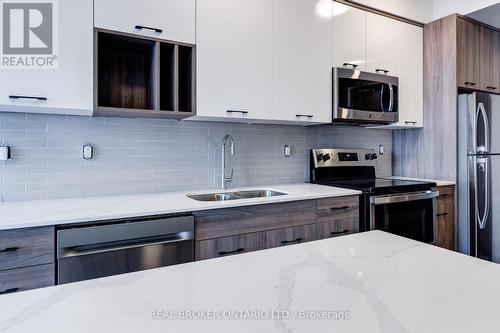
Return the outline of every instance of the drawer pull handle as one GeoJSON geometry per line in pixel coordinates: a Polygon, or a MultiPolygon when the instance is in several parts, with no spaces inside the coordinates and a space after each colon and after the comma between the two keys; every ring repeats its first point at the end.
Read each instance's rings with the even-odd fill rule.
{"type": "Polygon", "coordinates": [[[246,114],[250,113],[248,111],[238,110],[227,110],[227,113],[235,113],[246,114]]]}
{"type": "Polygon", "coordinates": [[[283,245],[286,245],[300,243],[303,241],[303,238],[300,237],[298,238],[297,239],[288,241],[288,240],[281,241],[282,246],[283,245]]]}
{"type": "Polygon", "coordinates": [[[7,253],[14,252],[20,249],[18,248],[20,247],[9,247],[7,248],[2,249],[1,248],[0,253],[7,253]]]}
{"type": "Polygon", "coordinates": [[[346,210],[350,208],[350,206],[343,206],[341,207],[334,207],[329,210],[333,211],[346,210]]]}
{"type": "Polygon", "coordinates": [[[342,235],[340,234],[345,234],[349,233],[349,230],[345,229],[347,230],[343,230],[339,232],[331,232],[331,236],[342,235]]]}
{"type": "Polygon", "coordinates": [[[14,95],[9,95],[9,99],[13,99],[17,100],[22,99],[29,99],[41,101],[47,101],[47,99],[46,97],[36,96],[32,96],[14,95]]]}
{"type": "Polygon", "coordinates": [[[5,289],[7,290],[0,291],[0,295],[2,295],[16,292],[20,289],[18,288],[11,288],[9,289],[5,289]]]}
{"type": "Polygon", "coordinates": [[[474,82],[466,81],[463,83],[467,86],[474,86],[477,84],[474,82]]]}
{"type": "Polygon", "coordinates": [[[357,64],[347,63],[343,63],[343,67],[351,66],[354,70],[355,69],[359,66],[357,64]]]}
{"type": "Polygon", "coordinates": [[[487,86],[487,89],[492,90],[496,90],[499,89],[495,86],[487,86]]]}
{"type": "Polygon", "coordinates": [[[388,74],[389,72],[389,70],[383,69],[379,69],[381,68],[377,69],[376,68],[375,72],[379,73],[381,72],[385,74],[388,74]]]}
{"type": "Polygon", "coordinates": [[[447,213],[443,213],[435,215],[438,217],[446,216],[449,214],[447,213]]]}
{"type": "Polygon", "coordinates": [[[223,251],[217,253],[221,256],[227,255],[240,253],[245,251],[244,248],[239,248],[233,251],[223,251]]]}
{"type": "Polygon", "coordinates": [[[442,193],[444,194],[440,194],[439,197],[445,197],[449,195],[448,193],[442,193]]]}
{"type": "Polygon", "coordinates": [[[140,30],[151,30],[157,33],[161,33],[160,34],[164,31],[161,29],[152,27],[137,25],[136,24],[135,29],[140,30]]]}
{"type": "Polygon", "coordinates": [[[312,118],[314,117],[314,115],[304,114],[297,114],[296,117],[301,118],[301,117],[312,118]]]}

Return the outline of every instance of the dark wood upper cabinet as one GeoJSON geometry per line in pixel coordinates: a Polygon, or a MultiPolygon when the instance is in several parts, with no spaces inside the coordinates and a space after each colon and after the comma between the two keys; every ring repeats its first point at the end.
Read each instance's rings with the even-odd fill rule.
{"type": "Polygon", "coordinates": [[[500,34],[498,31],[462,17],[457,17],[456,26],[457,50],[457,84],[459,88],[496,93],[500,93],[500,34]]]}
{"type": "Polygon", "coordinates": [[[461,18],[457,18],[457,67],[458,71],[457,76],[457,82],[459,87],[471,89],[479,89],[480,85],[480,45],[481,27],[471,22],[461,18]]]}
{"type": "Polygon", "coordinates": [[[500,33],[492,29],[485,27],[481,27],[480,50],[481,54],[480,63],[480,89],[484,91],[488,91],[497,93],[500,92],[500,33]]]}

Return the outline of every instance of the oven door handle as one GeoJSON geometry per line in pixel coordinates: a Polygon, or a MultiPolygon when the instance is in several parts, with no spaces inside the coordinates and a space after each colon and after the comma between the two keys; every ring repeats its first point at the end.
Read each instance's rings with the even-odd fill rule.
{"type": "Polygon", "coordinates": [[[380,205],[396,203],[413,201],[429,199],[435,198],[439,196],[439,191],[425,191],[423,192],[416,192],[398,195],[375,196],[370,198],[370,203],[374,205],[380,205]]]}
{"type": "Polygon", "coordinates": [[[126,250],[136,248],[155,245],[161,245],[180,242],[184,241],[193,240],[193,231],[186,231],[173,234],[140,238],[136,239],[116,241],[102,243],[89,245],[85,245],[70,247],[59,248],[58,253],[58,259],[83,256],[103,253],[122,250],[126,250]]]}

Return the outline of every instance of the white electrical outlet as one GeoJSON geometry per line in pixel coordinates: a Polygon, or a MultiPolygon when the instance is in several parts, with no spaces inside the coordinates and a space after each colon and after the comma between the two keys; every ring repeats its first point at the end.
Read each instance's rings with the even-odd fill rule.
{"type": "Polygon", "coordinates": [[[92,159],[94,154],[94,147],[91,145],[89,144],[87,144],[83,146],[83,159],[88,160],[92,159]]]}

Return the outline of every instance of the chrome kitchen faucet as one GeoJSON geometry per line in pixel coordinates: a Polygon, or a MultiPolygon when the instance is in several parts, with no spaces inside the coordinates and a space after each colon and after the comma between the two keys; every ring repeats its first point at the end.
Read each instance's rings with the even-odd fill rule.
{"type": "Polygon", "coordinates": [[[223,139],[222,143],[221,152],[222,157],[221,166],[221,188],[224,190],[228,189],[227,188],[227,183],[232,182],[233,180],[234,169],[231,169],[231,173],[229,177],[226,177],[226,145],[229,140],[230,144],[230,151],[231,155],[235,155],[235,148],[234,141],[231,135],[227,134],[223,139]]]}

